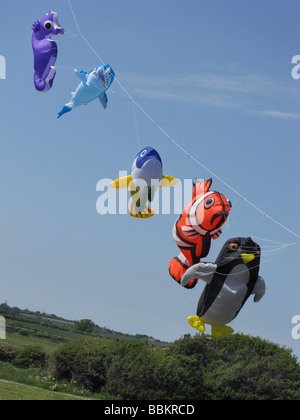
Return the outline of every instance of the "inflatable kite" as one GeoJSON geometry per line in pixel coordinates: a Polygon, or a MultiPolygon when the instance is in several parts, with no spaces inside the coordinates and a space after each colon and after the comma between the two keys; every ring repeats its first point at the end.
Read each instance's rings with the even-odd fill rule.
{"type": "Polygon", "coordinates": [[[54,66],[58,55],[58,50],[57,45],[51,38],[52,35],[57,35],[64,34],[64,30],[60,25],[58,21],[58,16],[56,12],[49,12],[44,18],[39,21],[36,21],[33,25],[32,45],[34,56],[34,83],[37,90],[41,92],[47,92],[52,88],[53,82],[56,75],[56,70],[54,66]]]}
{"type": "Polygon", "coordinates": [[[74,70],[76,74],[81,81],[76,91],[72,95],[71,101],[62,108],[58,115],[58,119],[59,118],[66,113],[71,111],[74,108],[82,105],[86,105],[90,102],[98,98],[104,109],[106,109],[108,101],[106,93],[107,90],[111,85],[114,79],[115,74],[110,65],[103,65],[95,68],[88,73],[83,71],[74,70]]]}
{"type": "Polygon", "coordinates": [[[132,198],[130,205],[130,216],[138,218],[147,218],[151,217],[155,214],[154,210],[147,206],[146,202],[153,202],[155,193],[159,187],[172,187],[179,181],[172,177],[163,175],[163,167],[161,158],[157,151],[151,147],[146,147],[135,158],[132,168],[131,175],[113,181],[110,186],[117,189],[129,187],[132,198]]]}
{"type": "Polygon", "coordinates": [[[266,286],[264,280],[259,276],[260,258],[260,246],[254,242],[251,238],[235,238],[227,241],[223,247],[215,263],[200,263],[188,269],[180,281],[182,285],[188,284],[190,280],[195,278],[204,280],[207,284],[198,303],[197,316],[192,316],[187,319],[190,325],[203,333],[205,332],[205,323],[212,326],[212,335],[218,338],[225,336],[233,332],[233,329],[227,326],[238,314],[251,294],[254,295],[254,302],[259,302],[265,294],[266,290],[266,286]]]}
{"type": "MultiPolygon", "coordinates": [[[[172,259],[169,265],[169,272],[172,278],[181,285],[181,279],[187,269],[200,262],[201,258],[205,258],[209,253],[211,245],[211,239],[217,239],[222,233],[221,227],[226,221],[231,208],[231,204],[226,197],[218,192],[210,191],[212,179],[201,182],[197,182],[194,187],[192,199],[175,223],[173,231],[173,237],[181,252],[179,256],[172,259]]],[[[194,288],[199,279],[192,279],[189,283],[183,286],[189,289],[194,288]]]]}

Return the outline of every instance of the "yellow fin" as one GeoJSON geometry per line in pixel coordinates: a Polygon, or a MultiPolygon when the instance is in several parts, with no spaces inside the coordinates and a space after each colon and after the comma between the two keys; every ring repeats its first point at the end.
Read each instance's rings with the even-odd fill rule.
{"type": "Polygon", "coordinates": [[[174,178],[175,177],[167,176],[163,175],[162,180],[160,184],[160,187],[171,187],[175,186],[178,182],[178,179],[174,178]]]}
{"type": "Polygon", "coordinates": [[[213,325],[211,329],[212,335],[217,338],[221,338],[233,333],[234,331],[232,328],[225,325],[223,326],[219,326],[213,325]]]}
{"type": "Polygon", "coordinates": [[[117,189],[127,188],[129,187],[131,182],[132,182],[132,176],[130,175],[118,179],[114,181],[110,184],[111,187],[117,189]]]}
{"type": "Polygon", "coordinates": [[[149,218],[155,215],[156,214],[154,210],[147,206],[146,205],[142,212],[138,212],[138,214],[135,209],[134,201],[131,201],[130,208],[129,212],[131,217],[140,218],[145,218],[143,219],[149,218]]]}
{"type": "Polygon", "coordinates": [[[203,321],[197,316],[190,316],[189,318],[188,316],[188,321],[191,326],[196,329],[202,333],[206,332],[205,331],[205,325],[204,321],[203,321]]]}

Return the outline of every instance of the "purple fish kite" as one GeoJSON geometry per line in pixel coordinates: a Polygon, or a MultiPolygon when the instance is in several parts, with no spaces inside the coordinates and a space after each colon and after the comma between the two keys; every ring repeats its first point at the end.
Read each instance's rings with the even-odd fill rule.
{"type": "Polygon", "coordinates": [[[51,89],[56,74],[56,70],[54,66],[57,58],[58,52],[57,44],[51,39],[51,35],[57,35],[64,34],[64,30],[60,25],[58,21],[58,16],[56,12],[48,12],[41,20],[34,23],[32,29],[33,29],[32,44],[34,56],[34,67],[35,71],[34,78],[34,83],[37,90],[41,92],[46,92],[51,89]]]}

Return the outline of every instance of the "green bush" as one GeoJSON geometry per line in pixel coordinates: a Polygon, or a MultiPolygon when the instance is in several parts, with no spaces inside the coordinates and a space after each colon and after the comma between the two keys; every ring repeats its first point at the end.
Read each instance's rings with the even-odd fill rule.
{"type": "Polygon", "coordinates": [[[292,355],[292,351],[288,349],[269,342],[258,337],[252,337],[240,334],[235,334],[220,340],[212,340],[211,345],[216,355],[213,361],[210,365],[206,375],[208,398],[244,400],[300,400],[300,366],[297,361],[296,357],[292,355]]]}
{"type": "Polygon", "coordinates": [[[154,352],[155,361],[154,380],[152,387],[151,393],[154,399],[183,400],[192,400],[203,399],[203,367],[198,362],[197,358],[193,356],[187,356],[183,354],[172,354],[169,348],[168,350],[154,352]]]}
{"type": "Polygon", "coordinates": [[[115,340],[113,344],[113,356],[107,372],[107,381],[105,389],[108,393],[115,395],[120,396],[124,399],[146,399],[149,395],[149,389],[153,381],[154,360],[153,360],[151,352],[146,344],[138,341],[119,340],[115,340]]]}
{"type": "Polygon", "coordinates": [[[7,344],[1,343],[0,344],[0,361],[5,362],[10,362],[16,357],[18,350],[17,348],[7,344]]]}
{"type": "Polygon", "coordinates": [[[87,337],[66,344],[60,349],[54,353],[52,360],[52,371],[54,376],[61,380],[75,381],[80,386],[84,387],[90,391],[97,392],[101,391],[106,382],[106,375],[107,365],[110,361],[111,357],[111,352],[110,348],[113,341],[103,338],[95,338],[87,337]]]}
{"type": "Polygon", "coordinates": [[[92,333],[95,327],[95,324],[90,320],[88,319],[84,319],[80,321],[74,321],[75,331],[77,331],[87,333],[92,333]]]}
{"type": "Polygon", "coordinates": [[[136,340],[93,338],[87,337],[64,345],[55,354],[53,360],[54,373],[57,378],[76,382],[80,386],[94,392],[105,392],[124,399],[139,400],[274,400],[300,400],[300,366],[290,350],[261,339],[235,334],[218,340],[209,336],[186,336],[165,348],[150,347],[147,342],[136,340]]]}
{"type": "Polygon", "coordinates": [[[174,399],[181,400],[198,398],[201,394],[201,390],[203,382],[202,370],[194,357],[188,357],[184,355],[174,355],[167,349],[149,348],[148,344],[137,341],[130,341],[120,340],[115,343],[113,357],[107,375],[107,382],[105,390],[111,394],[120,396],[124,399],[147,400],[174,399]]]}
{"type": "Polygon", "coordinates": [[[46,354],[40,347],[34,346],[28,346],[19,350],[15,358],[12,360],[12,364],[16,367],[24,369],[33,368],[44,368],[46,364],[46,354]]]}

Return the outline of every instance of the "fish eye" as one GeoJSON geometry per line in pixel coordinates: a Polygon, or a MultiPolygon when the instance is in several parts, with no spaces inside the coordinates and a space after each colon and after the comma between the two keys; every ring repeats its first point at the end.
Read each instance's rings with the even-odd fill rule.
{"type": "Polygon", "coordinates": [[[230,250],[237,250],[238,248],[238,244],[236,243],[231,243],[229,246],[230,250]]]}
{"type": "Polygon", "coordinates": [[[52,22],[51,21],[47,21],[44,23],[44,27],[46,30],[50,30],[52,27],[52,22]]]}
{"type": "Polygon", "coordinates": [[[209,209],[214,205],[215,201],[215,199],[213,198],[209,198],[205,201],[204,205],[205,209],[209,209]]]}
{"type": "Polygon", "coordinates": [[[141,153],[141,157],[144,157],[146,154],[146,150],[145,150],[141,153]]]}

